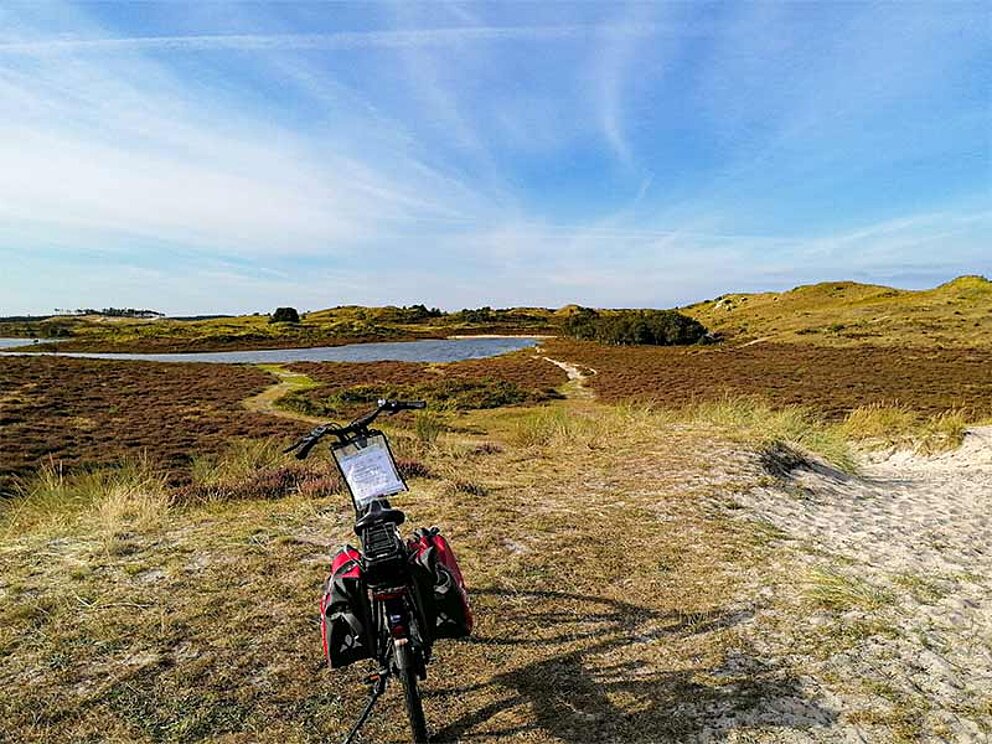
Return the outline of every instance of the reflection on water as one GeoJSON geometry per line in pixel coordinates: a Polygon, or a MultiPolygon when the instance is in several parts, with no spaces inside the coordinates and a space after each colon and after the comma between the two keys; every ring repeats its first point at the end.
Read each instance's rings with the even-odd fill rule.
{"type": "Polygon", "coordinates": [[[21,346],[29,346],[36,342],[35,341],[27,338],[0,338],[0,349],[3,349],[21,346]]]}
{"type": "MultiPolygon", "coordinates": [[[[369,362],[380,361],[449,362],[490,357],[536,345],[537,338],[512,337],[508,338],[482,338],[436,339],[407,342],[369,343],[330,347],[301,348],[270,350],[163,354],[89,353],[56,352],[57,356],[103,359],[172,362],[199,362],[239,364],[284,363],[303,361],[336,361],[369,362]]],[[[0,339],[0,349],[32,343],[25,339],[0,339]]]]}

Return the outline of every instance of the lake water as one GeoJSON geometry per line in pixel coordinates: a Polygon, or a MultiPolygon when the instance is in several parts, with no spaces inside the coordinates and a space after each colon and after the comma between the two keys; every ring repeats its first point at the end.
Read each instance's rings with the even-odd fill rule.
{"type": "Polygon", "coordinates": [[[33,344],[33,339],[17,338],[0,338],[0,349],[10,348],[18,346],[29,346],[33,344]]]}
{"type": "MultiPolygon", "coordinates": [[[[491,357],[536,345],[539,340],[534,338],[514,337],[510,338],[482,338],[434,339],[406,342],[368,343],[329,347],[301,348],[269,350],[160,354],[117,353],[47,352],[59,356],[100,359],[169,362],[200,362],[238,364],[287,363],[303,361],[338,361],[361,362],[391,361],[432,362],[440,363],[491,357]]],[[[0,349],[32,343],[24,339],[0,339],[0,349]]],[[[30,353],[17,351],[8,353],[30,353]]]]}

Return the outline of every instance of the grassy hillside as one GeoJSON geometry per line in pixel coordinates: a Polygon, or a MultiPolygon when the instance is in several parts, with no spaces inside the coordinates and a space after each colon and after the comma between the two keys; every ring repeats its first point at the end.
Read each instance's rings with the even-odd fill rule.
{"type": "Polygon", "coordinates": [[[939,345],[981,347],[992,347],[992,282],[980,276],[963,276],[933,289],[914,291],[850,282],[833,282],[802,286],[782,293],[730,294],[683,308],[684,312],[731,340],[744,341],[760,339],[833,345],[864,344],[926,346],[939,345]]]}

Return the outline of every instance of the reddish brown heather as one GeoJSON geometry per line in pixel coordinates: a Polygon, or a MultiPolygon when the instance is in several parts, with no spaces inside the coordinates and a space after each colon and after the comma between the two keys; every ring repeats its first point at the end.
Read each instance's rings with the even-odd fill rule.
{"type": "Polygon", "coordinates": [[[9,488],[15,475],[27,475],[50,458],[69,467],[116,462],[123,457],[145,454],[179,477],[194,455],[222,451],[232,437],[288,437],[299,433],[300,425],[242,409],[241,401],[272,384],[271,375],[257,369],[215,364],[177,364],[42,357],[0,357],[0,490],[9,488]]]}
{"type": "Polygon", "coordinates": [[[552,340],[544,344],[550,357],[589,366],[597,371],[588,382],[604,401],[637,400],[651,401],[667,406],[717,399],[733,393],[762,396],[775,405],[806,405],[837,419],[856,407],[872,404],[902,405],[926,415],[959,408],[974,420],[992,416],[992,351],[983,349],[937,349],[872,347],[840,348],[764,343],[747,346],[677,347],[611,347],[578,341],[552,340]]]}
{"type": "Polygon", "coordinates": [[[534,350],[525,350],[492,358],[471,360],[442,364],[390,361],[367,363],[339,362],[302,362],[291,365],[292,369],[304,373],[327,386],[340,387],[369,384],[401,385],[422,383],[431,379],[430,375],[439,374],[454,379],[469,379],[474,380],[488,378],[515,383],[526,389],[540,389],[557,387],[567,381],[567,376],[561,369],[543,359],[534,350]]]}
{"type": "Polygon", "coordinates": [[[519,352],[488,359],[475,359],[443,365],[447,373],[454,377],[476,379],[488,377],[515,383],[525,388],[534,389],[555,388],[567,382],[567,375],[563,370],[542,358],[541,354],[533,350],[524,350],[519,352]]]}
{"type": "Polygon", "coordinates": [[[384,361],[370,363],[348,362],[301,362],[290,365],[290,369],[303,373],[320,383],[335,387],[345,387],[368,384],[403,384],[414,383],[423,379],[426,364],[413,362],[384,361]]]}

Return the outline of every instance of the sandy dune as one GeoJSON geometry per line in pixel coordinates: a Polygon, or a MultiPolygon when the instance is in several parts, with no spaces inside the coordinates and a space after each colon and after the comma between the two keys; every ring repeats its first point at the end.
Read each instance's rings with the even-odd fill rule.
{"type": "Polygon", "coordinates": [[[856,477],[784,450],[767,454],[761,464],[777,476],[777,484],[753,490],[739,497],[750,513],[786,533],[811,571],[828,569],[875,593],[877,607],[853,607],[840,614],[814,613],[811,624],[865,633],[857,642],[814,651],[803,648],[803,629],[797,628],[771,644],[808,671],[812,683],[825,687],[845,714],[838,717],[836,732],[841,739],[887,740],[890,729],[879,725],[901,719],[909,737],[955,741],[986,741],[990,738],[992,691],[992,426],[969,431],[960,450],[931,457],[900,451],[869,455],[856,477]]]}

